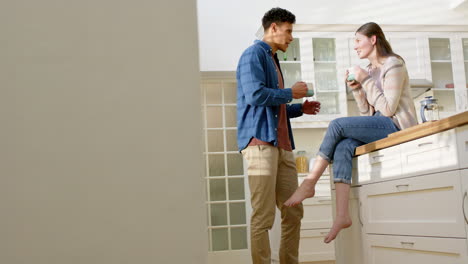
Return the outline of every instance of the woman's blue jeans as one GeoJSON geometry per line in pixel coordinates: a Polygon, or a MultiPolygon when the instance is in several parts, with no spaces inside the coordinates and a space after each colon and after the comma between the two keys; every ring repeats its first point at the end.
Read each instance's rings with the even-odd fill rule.
{"type": "Polygon", "coordinates": [[[354,155],[356,147],[384,138],[389,134],[400,130],[389,117],[373,115],[375,116],[361,116],[337,118],[330,123],[322,143],[320,147],[318,155],[333,164],[333,168],[334,182],[339,182],[351,184],[352,170],[352,159],[354,155]]]}

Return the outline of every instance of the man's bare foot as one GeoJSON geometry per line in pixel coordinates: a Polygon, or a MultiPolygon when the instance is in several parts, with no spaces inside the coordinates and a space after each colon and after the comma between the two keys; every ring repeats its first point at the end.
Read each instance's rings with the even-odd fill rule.
{"type": "Polygon", "coordinates": [[[352,221],[351,220],[348,215],[348,217],[338,217],[336,218],[330,231],[324,240],[325,243],[329,243],[335,239],[338,234],[342,229],[350,227],[352,225],[352,221]]]}
{"type": "Polygon", "coordinates": [[[300,204],[304,199],[313,197],[315,194],[315,185],[312,180],[306,179],[305,179],[298,188],[295,192],[284,204],[285,205],[291,207],[300,204]]]}

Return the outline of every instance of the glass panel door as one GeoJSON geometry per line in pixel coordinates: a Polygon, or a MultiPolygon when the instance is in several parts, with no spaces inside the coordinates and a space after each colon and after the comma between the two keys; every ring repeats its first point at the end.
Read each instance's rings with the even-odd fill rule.
{"type": "MultiPolygon", "coordinates": [[[[299,39],[294,39],[290,44],[286,52],[283,52],[279,50],[277,52],[278,59],[280,60],[281,69],[283,74],[285,88],[291,88],[297,81],[302,81],[301,70],[301,64],[300,43],[299,39]]],[[[293,99],[291,104],[298,103],[302,103],[304,99],[293,99]]]]}
{"type": "Polygon", "coordinates": [[[428,96],[432,96],[437,99],[440,107],[440,118],[444,118],[455,114],[456,110],[456,106],[454,94],[454,84],[451,53],[450,39],[446,38],[430,38],[429,42],[433,89],[426,94],[428,96]]]}
{"type": "Polygon", "coordinates": [[[466,39],[462,39],[463,46],[464,64],[465,74],[466,88],[468,88],[468,38],[464,38],[466,39]]]}
{"type": "Polygon", "coordinates": [[[205,178],[207,189],[207,200],[209,250],[213,252],[226,253],[226,259],[232,251],[245,250],[248,257],[247,248],[248,229],[246,211],[245,177],[243,163],[243,158],[237,149],[236,99],[236,83],[232,81],[207,81],[202,84],[205,140],[205,150],[206,174],[205,178]]]}
{"type": "Polygon", "coordinates": [[[338,86],[336,53],[335,38],[312,38],[314,68],[315,88],[315,99],[321,103],[321,109],[319,115],[337,115],[341,114],[340,107],[340,91],[338,86]]]}

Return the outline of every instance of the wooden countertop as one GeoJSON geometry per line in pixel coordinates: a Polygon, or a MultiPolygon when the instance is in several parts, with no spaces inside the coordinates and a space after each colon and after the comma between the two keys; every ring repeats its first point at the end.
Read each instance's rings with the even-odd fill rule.
{"type": "Polygon", "coordinates": [[[441,132],[456,127],[461,126],[468,123],[468,111],[466,111],[461,113],[441,120],[423,123],[388,135],[386,138],[373,142],[367,144],[356,148],[355,153],[356,156],[366,154],[366,153],[385,148],[403,143],[409,141],[433,134],[441,132]]]}

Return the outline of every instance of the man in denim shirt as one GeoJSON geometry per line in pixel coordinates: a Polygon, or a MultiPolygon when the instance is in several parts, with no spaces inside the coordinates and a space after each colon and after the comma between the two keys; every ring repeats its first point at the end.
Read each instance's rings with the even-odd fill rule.
{"type": "Polygon", "coordinates": [[[320,108],[320,103],[307,101],[303,104],[285,105],[293,100],[305,97],[307,93],[307,85],[303,82],[297,82],[290,88],[284,88],[284,81],[276,53],[277,49],[285,52],[292,39],[292,26],[295,22],[295,16],[288,11],[280,8],[274,8],[266,12],[262,20],[264,35],[262,41],[257,40],[254,44],[245,50],[240,59],[237,70],[238,95],[237,96],[238,147],[248,163],[248,173],[251,196],[251,202],[253,210],[251,220],[251,250],[253,264],[271,264],[271,254],[268,232],[273,226],[276,205],[281,210],[282,226],[281,242],[279,255],[281,264],[293,264],[298,263],[298,252],[300,233],[300,224],[303,214],[302,205],[294,207],[287,207],[282,204],[294,193],[298,186],[297,175],[293,153],[294,143],[289,118],[300,117],[303,113],[310,114],[316,114],[320,108]]]}

